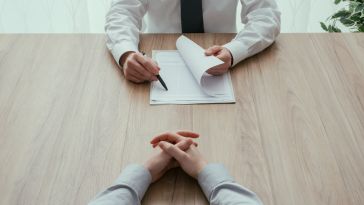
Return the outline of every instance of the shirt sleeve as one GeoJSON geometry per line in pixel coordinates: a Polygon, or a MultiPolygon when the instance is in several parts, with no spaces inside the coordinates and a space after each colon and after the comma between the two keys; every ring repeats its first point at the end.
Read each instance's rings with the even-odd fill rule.
{"type": "Polygon", "coordinates": [[[97,197],[88,204],[91,205],[136,205],[140,204],[141,200],[143,197],[151,182],[151,176],[149,171],[141,165],[130,165],[125,168],[114,184],[96,196],[97,197]]]}
{"type": "Polygon", "coordinates": [[[198,174],[198,181],[204,193],[211,205],[215,205],[222,204],[226,205],[233,204],[262,205],[262,203],[258,197],[253,192],[234,182],[232,178],[228,173],[224,166],[220,164],[209,164],[198,174]]]}
{"type": "Polygon", "coordinates": [[[111,7],[109,11],[106,16],[105,33],[106,31],[107,44],[106,42],[108,48],[111,52],[118,65],[121,56],[125,53],[129,51],[138,51],[139,35],[142,25],[142,20],[146,12],[147,8],[147,0],[112,0],[111,7]]]}
{"type": "Polygon", "coordinates": [[[280,18],[281,14],[274,0],[241,0],[242,6],[241,17],[242,23],[246,25],[243,30],[238,33],[234,39],[230,42],[224,45],[231,53],[234,59],[233,66],[246,58],[251,56],[263,50],[273,43],[276,38],[280,32],[280,18]]]}

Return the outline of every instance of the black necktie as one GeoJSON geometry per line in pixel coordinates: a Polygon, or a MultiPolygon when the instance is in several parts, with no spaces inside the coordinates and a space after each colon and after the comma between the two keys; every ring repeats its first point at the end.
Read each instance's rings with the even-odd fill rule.
{"type": "Polygon", "coordinates": [[[181,16],[182,32],[185,33],[204,33],[203,15],[202,4],[202,0],[181,0],[181,16]]]}

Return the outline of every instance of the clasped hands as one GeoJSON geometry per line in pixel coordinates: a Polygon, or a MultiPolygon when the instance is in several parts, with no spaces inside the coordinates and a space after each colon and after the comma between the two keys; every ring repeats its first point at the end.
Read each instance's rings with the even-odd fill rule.
{"type": "MultiPolygon", "coordinates": [[[[141,83],[149,81],[157,81],[156,75],[159,74],[160,69],[158,65],[150,58],[139,53],[131,51],[123,54],[118,63],[123,67],[123,71],[125,78],[135,83],[141,83]]],[[[224,64],[219,65],[212,68],[206,72],[212,75],[221,75],[227,72],[230,67],[231,67],[233,62],[233,58],[231,53],[228,49],[221,46],[215,45],[205,50],[205,55],[210,56],[215,56],[224,62],[224,64]]]]}
{"type": "Polygon", "coordinates": [[[197,178],[198,175],[203,169],[207,164],[207,162],[198,150],[197,143],[192,140],[198,138],[199,134],[188,131],[179,131],[181,132],[173,133],[169,132],[159,135],[155,137],[151,140],[151,144],[154,149],[157,149],[153,155],[144,163],[144,167],[149,171],[152,177],[152,182],[154,182],[161,178],[169,169],[174,168],[180,166],[186,173],[192,177],[197,178]]]}

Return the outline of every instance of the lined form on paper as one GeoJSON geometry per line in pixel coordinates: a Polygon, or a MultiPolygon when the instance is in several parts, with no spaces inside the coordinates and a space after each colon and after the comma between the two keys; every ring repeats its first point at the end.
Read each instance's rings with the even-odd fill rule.
{"type": "Polygon", "coordinates": [[[209,68],[222,64],[224,62],[213,56],[205,56],[203,49],[193,42],[182,35],[177,41],[176,45],[178,50],[160,51],[153,51],[153,58],[158,64],[161,69],[160,73],[168,87],[168,91],[166,91],[158,81],[152,82],[150,94],[150,104],[188,104],[211,103],[234,103],[235,99],[230,76],[230,72],[220,76],[213,76],[206,73],[209,68]]]}

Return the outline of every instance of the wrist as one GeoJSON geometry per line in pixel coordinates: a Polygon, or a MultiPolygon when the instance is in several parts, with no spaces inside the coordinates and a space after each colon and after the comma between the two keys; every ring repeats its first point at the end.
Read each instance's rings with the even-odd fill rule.
{"type": "Polygon", "coordinates": [[[231,57],[231,62],[230,66],[231,68],[234,64],[234,59],[232,54],[229,50],[229,53],[231,57]]]}
{"type": "Polygon", "coordinates": [[[195,178],[197,179],[198,176],[207,165],[208,163],[207,162],[203,160],[204,161],[199,162],[197,168],[197,170],[195,171],[197,171],[194,177],[195,178]]]}
{"type": "Polygon", "coordinates": [[[147,161],[143,164],[143,166],[149,173],[152,179],[152,182],[154,178],[156,177],[154,177],[155,173],[154,175],[153,165],[152,165],[153,163],[149,160],[147,161]]]}
{"type": "Polygon", "coordinates": [[[228,52],[230,56],[230,67],[232,67],[234,63],[234,59],[232,54],[230,50],[227,48],[225,48],[228,52]]]}
{"type": "Polygon", "coordinates": [[[143,165],[146,170],[148,170],[152,178],[152,182],[154,182],[160,178],[164,173],[163,170],[165,170],[168,166],[169,163],[171,159],[171,157],[167,154],[162,151],[160,151],[154,155],[146,161],[145,162],[143,165]]]}
{"type": "Polygon", "coordinates": [[[131,54],[136,53],[133,51],[127,51],[129,52],[125,52],[120,58],[119,61],[119,65],[123,68],[125,63],[127,59],[131,54]]]}

